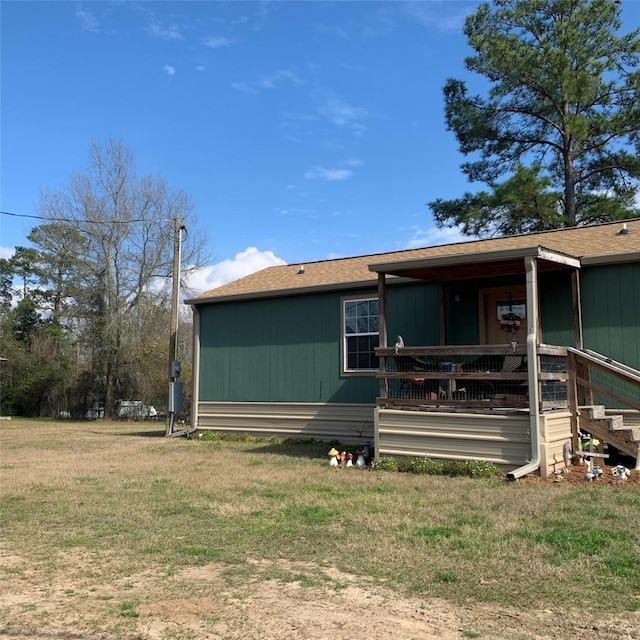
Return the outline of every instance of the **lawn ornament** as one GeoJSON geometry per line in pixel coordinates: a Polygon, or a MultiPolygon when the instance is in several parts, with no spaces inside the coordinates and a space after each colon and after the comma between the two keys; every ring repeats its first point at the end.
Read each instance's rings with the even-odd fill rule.
{"type": "Polygon", "coordinates": [[[595,476],[592,469],[592,463],[590,460],[586,462],[587,470],[587,471],[584,476],[584,480],[588,482],[592,482],[595,476]]]}
{"type": "Polygon", "coordinates": [[[372,454],[372,443],[369,441],[366,441],[362,442],[362,448],[364,451],[364,456],[365,464],[370,464],[372,460],[373,455],[372,454]]]}
{"type": "Polygon", "coordinates": [[[582,440],[582,450],[586,452],[591,450],[592,446],[594,449],[600,445],[600,439],[594,438],[588,433],[582,440]]]}
{"type": "Polygon", "coordinates": [[[328,452],[329,458],[329,466],[337,466],[339,465],[338,458],[339,452],[334,448],[333,448],[328,452]]]}
{"type": "Polygon", "coordinates": [[[365,458],[364,460],[365,450],[361,448],[356,451],[356,463],[355,461],[356,466],[362,467],[366,465],[365,458]]]}
{"type": "Polygon", "coordinates": [[[346,459],[347,455],[345,450],[338,454],[339,466],[344,467],[346,463],[346,459]]]}
{"type": "Polygon", "coordinates": [[[627,480],[630,475],[630,470],[622,465],[618,465],[612,469],[612,475],[618,478],[618,482],[623,482],[627,480]]]}
{"type": "Polygon", "coordinates": [[[351,453],[347,453],[346,456],[346,468],[353,467],[353,454],[351,453]]]}
{"type": "Polygon", "coordinates": [[[592,471],[594,475],[594,480],[598,480],[603,474],[604,472],[601,466],[597,465],[595,466],[594,466],[592,471]]]}
{"type": "Polygon", "coordinates": [[[571,441],[566,441],[563,446],[563,459],[565,465],[564,470],[565,473],[570,473],[571,471],[570,467],[571,461],[573,454],[573,447],[571,441]]]}
{"type": "Polygon", "coordinates": [[[553,469],[554,481],[557,482],[561,482],[563,479],[562,474],[562,470],[561,470],[557,468],[558,462],[556,458],[556,454],[554,452],[553,457],[553,469]]]}

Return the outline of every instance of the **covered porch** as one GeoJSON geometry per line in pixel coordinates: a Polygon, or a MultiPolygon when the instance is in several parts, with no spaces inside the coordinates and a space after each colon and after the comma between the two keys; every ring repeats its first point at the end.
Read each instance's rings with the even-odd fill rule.
{"type": "Polygon", "coordinates": [[[379,392],[376,402],[374,433],[377,455],[428,456],[449,459],[484,459],[504,467],[512,479],[531,473],[550,474],[555,466],[562,466],[565,443],[570,442],[577,448],[579,406],[586,398],[579,399],[575,363],[567,347],[544,344],[541,340],[539,274],[549,272],[568,272],[571,282],[571,317],[565,320],[572,325],[575,349],[582,349],[582,334],[579,275],[581,264],[578,258],[539,246],[494,252],[443,256],[369,265],[378,275],[379,329],[380,347],[375,351],[380,359],[379,392]],[[401,335],[387,336],[387,285],[410,281],[437,283],[440,288],[440,345],[406,345],[401,335]],[[452,313],[444,288],[452,283],[491,278],[515,280],[523,285],[523,299],[514,299],[506,289],[496,298],[478,296],[478,306],[489,306],[478,313],[488,327],[478,332],[480,344],[450,344],[447,332],[447,315],[452,313]],[[499,331],[491,332],[495,323],[499,331]]]}

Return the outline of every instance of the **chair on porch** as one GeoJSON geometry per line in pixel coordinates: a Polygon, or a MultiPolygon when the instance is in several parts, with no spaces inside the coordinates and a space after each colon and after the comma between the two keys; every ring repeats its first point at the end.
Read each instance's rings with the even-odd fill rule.
{"type": "MultiPolygon", "coordinates": [[[[458,381],[458,389],[465,389],[467,399],[473,399],[494,400],[497,393],[522,395],[526,384],[519,380],[488,380],[479,379],[475,380],[458,381]]],[[[484,356],[464,366],[467,371],[512,373],[526,371],[527,367],[526,357],[515,354],[508,355],[484,356]]]]}
{"type": "MultiPolygon", "coordinates": [[[[438,399],[438,381],[425,378],[424,377],[413,377],[400,378],[397,397],[411,399],[417,398],[432,399],[438,399]]],[[[408,373],[415,372],[422,372],[437,369],[434,367],[430,369],[428,364],[421,359],[410,356],[404,356],[396,355],[391,358],[395,371],[408,373]]]]}

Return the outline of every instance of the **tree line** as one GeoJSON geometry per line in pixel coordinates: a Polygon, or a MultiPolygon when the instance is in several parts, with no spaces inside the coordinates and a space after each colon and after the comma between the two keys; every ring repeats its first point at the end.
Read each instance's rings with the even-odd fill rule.
{"type": "MultiPolygon", "coordinates": [[[[443,89],[445,121],[466,159],[461,168],[472,183],[485,183],[489,188],[449,200],[437,199],[428,203],[437,226],[456,226],[470,236],[515,234],[637,217],[640,180],[640,29],[622,33],[620,0],[497,0],[481,4],[465,21],[464,32],[474,53],[465,59],[466,68],[487,92],[472,94],[464,80],[449,78],[443,89]]],[[[183,273],[207,263],[206,244],[193,221],[191,200],[183,191],[170,188],[160,176],[137,176],[132,153],[120,140],[109,140],[105,145],[91,144],[87,171],[73,175],[62,189],[42,193],[39,210],[43,222],[29,233],[30,247],[17,247],[12,258],[0,261],[0,355],[7,359],[1,365],[0,398],[2,414],[49,415],[102,404],[107,417],[114,414],[118,399],[134,399],[161,406],[166,405],[169,353],[169,305],[174,220],[180,217],[189,231],[183,250],[183,273]]],[[[183,359],[183,383],[188,381],[191,357],[183,359]]]]}
{"type": "MultiPolygon", "coordinates": [[[[174,218],[180,218],[189,232],[183,244],[184,275],[203,264],[206,244],[192,217],[192,200],[180,189],[171,189],[163,178],[150,175],[137,176],[133,154],[121,140],[90,145],[87,171],[72,175],[65,187],[41,194],[38,217],[44,221],[28,234],[29,247],[16,247],[13,257],[0,261],[0,353],[3,357],[0,385],[2,414],[37,416],[73,415],[80,418],[98,409],[106,416],[115,416],[118,400],[138,400],[162,408],[166,406],[169,356],[170,302],[174,239],[174,218]]],[[[181,352],[184,358],[183,381],[188,381],[190,370],[189,322],[179,331],[181,352]]]]}

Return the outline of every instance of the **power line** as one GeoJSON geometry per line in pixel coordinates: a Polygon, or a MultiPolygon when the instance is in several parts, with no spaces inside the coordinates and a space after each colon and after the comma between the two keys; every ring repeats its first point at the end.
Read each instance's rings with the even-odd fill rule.
{"type": "Polygon", "coordinates": [[[62,222],[74,224],[78,224],[79,222],[93,224],[120,224],[143,223],[150,223],[155,221],[146,219],[120,220],[99,221],[91,220],[84,220],[60,218],[52,218],[45,216],[14,213],[15,212],[0,211],[0,214],[15,217],[45,220],[53,223],[58,222],[62,222]]]}

